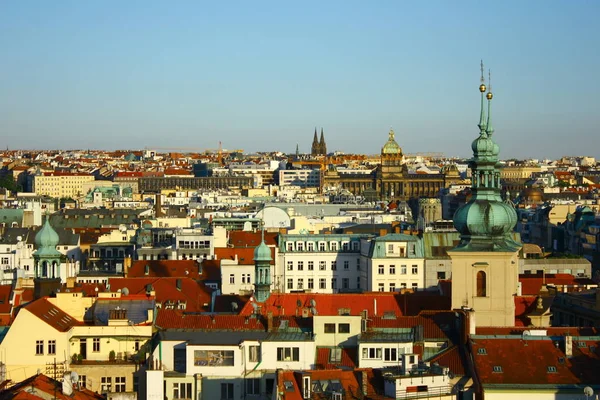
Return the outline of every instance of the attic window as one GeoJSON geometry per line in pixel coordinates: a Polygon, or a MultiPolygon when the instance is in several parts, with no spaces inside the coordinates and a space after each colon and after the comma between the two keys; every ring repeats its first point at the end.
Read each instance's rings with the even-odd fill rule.
{"type": "Polygon", "coordinates": [[[341,362],[341,351],[342,349],[338,347],[336,347],[330,349],[329,360],[332,363],[337,363],[341,362]]]}
{"type": "Polygon", "coordinates": [[[502,366],[493,366],[493,372],[496,373],[502,373],[503,371],[502,366]]]}
{"type": "Polygon", "coordinates": [[[557,371],[556,367],[554,366],[548,366],[547,368],[547,372],[550,373],[556,373],[557,371]]]}
{"type": "Polygon", "coordinates": [[[565,358],[563,357],[559,357],[558,360],[559,364],[564,364],[565,360],[565,358]]]}
{"type": "Polygon", "coordinates": [[[486,349],[484,348],[479,348],[478,350],[478,354],[481,355],[486,355],[487,353],[486,349]]]}
{"type": "Polygon", "coordinates": [[[287,391],[291,392],[294,391],[294,386],[292,382],[290,381],[284,381],[284,386],[286,390],[287,391]]]}
{"type": "Polygon", "coordinates": [[[582,348],[586,348],[587,347],[587,343],[585,342],[578,342],[578,347],[582,348]]]}

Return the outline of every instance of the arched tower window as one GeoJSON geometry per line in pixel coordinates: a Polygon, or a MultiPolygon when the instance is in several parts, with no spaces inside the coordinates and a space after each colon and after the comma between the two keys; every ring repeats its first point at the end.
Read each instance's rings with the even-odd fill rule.
{"type": "Polygon", "coordinates": [[[476,287],[477,293],[477,297],[486,297],[486,273],[483,271],[479,271],[477,274],[477,289],[476,287]]]}

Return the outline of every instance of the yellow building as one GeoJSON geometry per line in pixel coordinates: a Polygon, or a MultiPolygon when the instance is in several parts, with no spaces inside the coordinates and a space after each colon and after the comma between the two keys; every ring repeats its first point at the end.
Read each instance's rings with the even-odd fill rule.
{"type": "Polygon", "coordinates": [[[99,293],[97,297],[85,297],[80,293],[61,292],[54,298],[44,297],[30,303],[22,308],[0,344],[0,350],[7,373],[6,378],[18,382],[41,371],[52,378],[61,378],[64,371],[70,370],[79,373],[80,383],[89,389],[100,393],[133,392],[136,374],[145,359],[146,345],[151,338],[154,312],[154,301],[152,297],[142,296],[124,296],[120,293],[99,293]]]}
{"type": "Polygon", "coordinates": [[[506,166],[501,169],[501,179],[506,180],[514,180],[529,179],[536,173],[541,173],[541,167],[532,165],[526,165],[524,166],[506,166]]]}
{"type": "Polygon", "coordinates": [[[38,195],[43,195],[58,198],[78,198],[85,194],[84,187],[84,183],[96,180],[93,175],[85,174],[77,174],[61,172],[45,172],[41,174],[33,176],[32,191],[38,195]]]}

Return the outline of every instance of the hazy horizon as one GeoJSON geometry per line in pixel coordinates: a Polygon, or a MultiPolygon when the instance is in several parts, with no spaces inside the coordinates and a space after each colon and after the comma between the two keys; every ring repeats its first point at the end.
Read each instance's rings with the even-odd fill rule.
{"type": "Polygon", "coordinates": [[[168,3],[149,1],[90,1],[32,2],[8,1],[0,3],[0,44],[3,50],[0,86],[0,148],[74,149],[217,148],[220,140],[224,148],[293,153],[298,143],[302,153],[310,152],[314,129],[323,127],[329,152],[376,154],[385,142],[391,125],[405,153],[440,152],[449,157],[470,157],[470,144],[478,134],[480,58],[492,70],[494,138],[501,145],[501,159],[552,158],[581,155],[600,157],[598,82],[600,56],[596,50],[600,37],[596,18],[600,10],[599,2],[538,1],[493,3],[432,1],[419,3],[338,1],[291,3],[269,2],[215,4],[191,1],[168,3]]]}

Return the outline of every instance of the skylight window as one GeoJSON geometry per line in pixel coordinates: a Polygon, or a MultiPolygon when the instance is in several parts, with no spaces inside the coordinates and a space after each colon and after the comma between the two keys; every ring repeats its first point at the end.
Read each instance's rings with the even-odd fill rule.
{"type": "Polygon", "coordinates": [[[586,348],[587,347],[587,343],[585,342],[578,342],[578,347],[582,348],[586,348]]]}
{"type": "Polygon", "coordinates": [[[493,372],[496,373],[502,373],[503,371],[502,366],[493,366],[493,372]]]}
{"type": "Polygon", "coordinates": [[[547,368],[547,372],[550,373],[556,373],[557,371],[556,367],[554,366],[548,366],[547,368]]]}
{"type": "Polygon", "coordinates": [[[486,355],[487,353],[486,349],[484,348],[479,348],[478,350],[478,354],[481,355],[486,355]]]}
{"type": "Polygon", "coordinates": [[[565,358],[563,357],[559,357],[558,360],[559,364],[564,364],[565,360],[565,358]]]}

